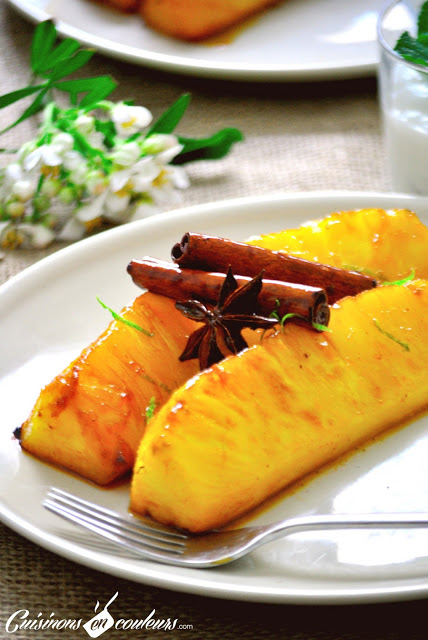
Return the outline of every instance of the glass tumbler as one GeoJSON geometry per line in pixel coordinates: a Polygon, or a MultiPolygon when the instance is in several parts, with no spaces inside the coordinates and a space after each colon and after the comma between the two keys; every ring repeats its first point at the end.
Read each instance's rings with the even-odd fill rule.
{"type": "Polygon", "coordinates": [[[428,67],[408,62],[395,52],[394,48],[400,35],[406,30],[415,38],[417,34],[417,19],[422,2],[407,0],[395,0],[381,12],[378,23],[378,39],[380,51],[380,60],[378,70],[379,99],[381,108],[386,152],[391,176],[392,187],[394,191],[413,194],[428,195],[428,67]]]}

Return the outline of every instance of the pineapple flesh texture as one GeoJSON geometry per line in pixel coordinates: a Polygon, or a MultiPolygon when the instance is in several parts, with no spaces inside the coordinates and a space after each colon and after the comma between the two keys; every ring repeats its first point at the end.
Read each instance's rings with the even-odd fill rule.
{"type": "Polygon", "coordinates": [[[156,520],[196,532],[201,532],[222,526],[253,508],[286,486],[380,433],[388,427],[408,419],[428,406],[428,282],[420,279],[404,286],[384,286],[344,299],[333,307],[330,322],[331,332],[318,333],[297,325],[286,325],[285,330],[197,375],[174,393],[149,425],[138,452],[131,487],[131,509],[138,514],[149,514],[156,520]]]}
{"type": "Polygon", "coordinates": [[[113,321],[104,333],[58,376],[42,390],[30,416],[21,428],[21,446],[27,451],[46,461],[70,470],[98,484],[105,485],[124,475],[132,469],[137,449],[145,428],[147,408],[153,398],[156,406],[162,405],[173,391],[198,370],[196,361],[179,362],[178,358],[186,343],[189,334],[196,325],[175,309],[173,300],[150,293],[143,293],[121,315],[126,319],[137,324],[153,334],[148,336],[120,321],[113,321]]]}
{"type": "Polygon", "coordinates": [[[330,265],[335,267],[365,272],[380,281],[395,280],[407,276],[413,268],[417,278],[428,278],[428,229],[413,212],[406,210],[363,209],[354,211],[335,213],[320,220],[307,222],[297,229],[277,232],[251,238],[248,243],[276,251],[283,251],[297,257],[330,265]]]}
{"type": "Polygon", "coordinates": [[[186,40],[195,41],[210,37],[214,34],[218,33],[271,6],[277,4],[280,0],[205,0],[197,2],[189,0],[142,0],[140,11],[145,22],[155,29],[170,36],[186,40]]]}

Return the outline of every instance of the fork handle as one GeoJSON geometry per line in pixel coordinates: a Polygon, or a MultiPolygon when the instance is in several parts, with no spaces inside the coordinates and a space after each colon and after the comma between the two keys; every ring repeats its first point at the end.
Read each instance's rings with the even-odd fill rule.
{"type": "Polygon", "coordinates": [[[374,529],[419,528],[428,527],[428,513],[411,512],[407,513],[355,514],[319,515],[297,517],[273,524],[270,528],[263,527],[264,532],[263,539],[263,543],[267,542],[267,538],[271,540],[277,539],[287,534],[318,530],[333,529],[339,530],[344,529],[374,529]]]}

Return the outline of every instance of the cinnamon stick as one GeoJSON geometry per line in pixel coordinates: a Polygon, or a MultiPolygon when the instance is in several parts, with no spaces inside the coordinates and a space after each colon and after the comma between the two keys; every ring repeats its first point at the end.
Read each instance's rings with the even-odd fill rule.
{"type": "Polygon", "coordinates": [[[181,267],[212,271],[226,272],[229,265],[233,272],[252,277],[264,270],[265,277],[269,279],[309,285],[325,290],[330,304],[348,295],[354,296],[362,291],[376,287],[376,280],[357,272],[340,269],[319,263],[315,263],[282,253],[214,236],[208,236],[196,233],[186,233],[180,243],[175,244],[172,250],[172,260],[181,267]]]}
{"type": "MultiPolygon", "coordinates": [[[[178,301],[194,299],[204,302],[215,303],[218,299],[226,274],[190,269],[183,269],[176,264],[163,261],[149,257],[145,257],[141,260],[132,260],[127,269],[135,284],[152,292],[172,298],[178,301]]],[[[282,282],[263,278],[263,286],[258,298],[258,308],[255,313],[268,317],[275,310],[280,318],[289,313],[295,314],[303,318],[307,321],[326,326],[329,322],[330,312],[325,291],[316,287],[282,282]]],[[[233,274],[240,287],[250,281],[252,277],[233,274]]]]}

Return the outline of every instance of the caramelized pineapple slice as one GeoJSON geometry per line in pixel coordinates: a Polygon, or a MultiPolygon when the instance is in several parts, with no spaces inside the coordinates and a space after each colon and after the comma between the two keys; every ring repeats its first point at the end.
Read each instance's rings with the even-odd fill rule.
{"type": "Polygon", "coordinates": [[[142,0],[140,12],[143,18],[148,25],[161,32],[174,37],[186,40],[200,40],[222,31],[247,17],[279,2],[279,0],[207,0],[195,2],[191,0],[142,0]]]}
{"type": "Polygon", "coordinates": [[[101,485],[109,483],[132,469],[137,448],[146,425],[146,410],[152,401],[157,406],[162,405],[172,392],[198,370],[196,361],[179,362],[178,358],[186,343],[189,334],[196,325],[175,309],[173,300],[146,292],[136,299],[134,303],[122,313],[124,318],[151,332],[150,337],[120,321],[113,321],[105,332],[76,359],[70,366],[43,389],[30,416],[21,429],[21,446],[43,460],[59,465],[101,485]]]}
{"type": "Polygon", "coordinates": [[[176,391],[150,423],[138,451],[131,488],[131,508],[136,513],[149,514],[161,522],[199,532],[219,527],[246,512],[294,481],[400,421],[407,419],[428,406],[428,282],[420,280],[405,286],[384,286],[344,299],[331,310],[330,332],[321,334],[296,325],[286,325],[285,330],[197,375],[176,391]]]}
{"type": "Polygon", "coordinates": [[[321,220],[307,222],[297,229],[277,232],[251,238],[248,243],[277,251],[282,251],[307,260],[315,261],[337,267],[365,272],[379,280],[395,280],[408,275],[413,268],[418,278],[428,278],[428,229],[413,212],[406,210],[365,209],[355,211],[335,213],[321,220]]]}

